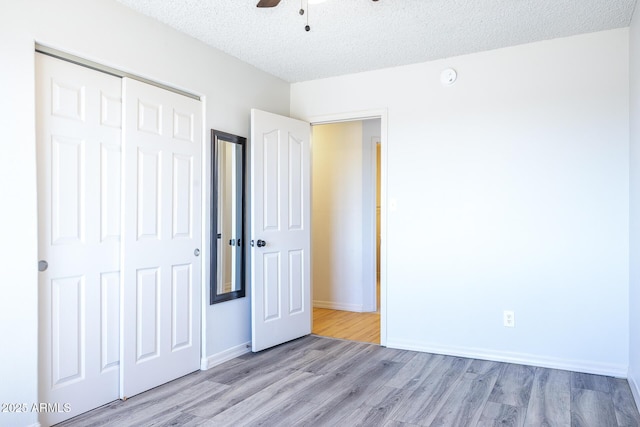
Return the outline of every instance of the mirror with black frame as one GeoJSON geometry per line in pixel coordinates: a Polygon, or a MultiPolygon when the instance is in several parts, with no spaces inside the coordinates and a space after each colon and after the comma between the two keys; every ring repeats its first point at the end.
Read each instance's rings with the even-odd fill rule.
{"type": "Polygon", "coordinates": [[[212,186],[211,209],[212,214],[211,265],[211,291],[210,304],[220,303],[245,296],[245,241],[244,237],[245,203],[245,155],[246,138],[215,130],[212,130],[212,186]]]}

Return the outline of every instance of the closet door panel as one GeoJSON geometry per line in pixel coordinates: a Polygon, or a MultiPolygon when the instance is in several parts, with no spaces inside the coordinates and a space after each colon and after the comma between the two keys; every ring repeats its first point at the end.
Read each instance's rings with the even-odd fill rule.
{"type": "Polygon", "coordinates": [[[120,397],[129,397],[199,369],[200,355],[201,247],[201,191],[202,107],[200,102],[147,84],[124,78],[123,82],[124,106],[124,202],[123,287],[123,310],[120,397]]]}
{"type": "Polygon", "coordinates": [[[40,413],[42,425],[51,425],[117,399],[119,376],[119,326],[121,130],[120,126],[121,96],[121,79],[40,54],[36,54],[37,138],[39,232],[39,259],[48,264],[40,263],[39,288],[39,402],[59,403],[59,412],[40,413]]]}

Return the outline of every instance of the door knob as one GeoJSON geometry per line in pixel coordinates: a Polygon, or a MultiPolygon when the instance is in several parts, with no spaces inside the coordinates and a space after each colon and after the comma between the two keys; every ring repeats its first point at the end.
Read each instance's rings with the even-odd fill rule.
{"type": "Polygon", "coordinates": [[[48,268],[48,262],[45,260],[40,260],[38,263],[38,271],[43,272],[47,270],[48,268]]]}
{"type": "Polygon", "coordinates": [[[199,256],[200,252],[200,251],[197,247],[194,251],[194,255],[197,256],[199,256]]]}
{"type": "Polygon", "coordinates": [[[263,240],[257,240],[257,245],[258,247],[262,247],[266,246],[266,242],[263,240]]]}

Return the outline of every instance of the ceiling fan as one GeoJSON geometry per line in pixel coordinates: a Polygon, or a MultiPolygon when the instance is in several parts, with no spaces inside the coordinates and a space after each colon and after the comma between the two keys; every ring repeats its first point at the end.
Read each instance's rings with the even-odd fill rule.
{"type": "MultiPolygon", "coordinates": [[[[257,7],[260,8],[271,8],[277,6],[282,0],[259,0],[257,7]]],[[[305,15],[304,0],[299,11],[299,15],[305,15]]],[[[307,32],[309,32],[311,28],[309,24],[309,19],[307,13],[307,21],[305,27],[304,27],[307,32]]],[[[324,1],[325,0],[307,0],[307,8],[308,4],[317,3],[324,1]]],[[[372,1],[376,2],[379,0],[374,0],[372,1]]]]}
{"type": "Polygon", "coordinates": [[[260,0],[257,5],[257,7],[262,8],[266,8],[273,7],[277,6],[280,2],[282,0],[260,0]]]}
{"type": "MultiPolygon", "coordinates": [[[[280,2],[282,0],[259,0],[257,7],[262,8],[268,8],[277,6],[280,2]]],[[[372,0],[375,1],[379,1],[377,0],[372,0]]]]}

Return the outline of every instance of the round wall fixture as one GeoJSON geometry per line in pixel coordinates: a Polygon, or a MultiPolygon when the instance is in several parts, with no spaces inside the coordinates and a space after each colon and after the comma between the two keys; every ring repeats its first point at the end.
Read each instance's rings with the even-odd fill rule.
{"type": "Polygon", "coordinates": [[[454,84],[456,82],[457,78],[457,73],[454,69],[450,68],[444,70],[441,74],[441,82],[443,86],[450,86],[454,84]]]}

